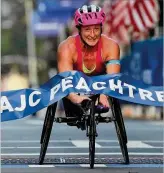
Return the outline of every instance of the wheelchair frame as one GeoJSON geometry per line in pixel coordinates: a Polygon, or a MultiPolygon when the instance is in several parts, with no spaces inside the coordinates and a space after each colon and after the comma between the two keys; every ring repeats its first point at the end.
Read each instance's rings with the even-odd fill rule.
{"type": "Polygon", "coordinates": [[[45,118],[42,132],[40,141],[41,147],[39,159],[39,164],[43,164],[47,149],[52,129],[53,123],[54,121],[58,123],[75,123],[77,126],[80,122],[84,124],[84,129],[82,130],[86,130],[86,135],[89,139],[89,160],[90,168],[94,168],[95,156],[95,140],[98,135],[96,129],[96,125],[99,123],[104,123],[104,122],[108,123],[114,121],[115,126],[118,139],[125,164],[129,164],[129,158],[127,146],[127,137],[121,110],[119,100],[115,98],[111,97],[110,96],[110,101],[112,112],[113,117],[103,117],[99,116],[101,115],[99,112],[98,116],[95,116],[95,105],[96,99],[100,96],[96,95],[92,97],[92,101],[91,101],[88,109],[90,114],[87,114],[88,111],[83,111],[83,115],[82,115],[75,117],[61,117],[55,118],[55,114],[57,106],[57,102],[49,106],[48,107],[47,109],[45,118]]]}

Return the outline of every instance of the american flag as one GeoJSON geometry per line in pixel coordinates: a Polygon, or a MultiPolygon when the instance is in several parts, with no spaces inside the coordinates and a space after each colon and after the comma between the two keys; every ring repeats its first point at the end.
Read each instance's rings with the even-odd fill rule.
{"type": "Polygon", "coordinates": [[[130,40],[137,39],[144,36],[145,37],[148,33],[148,31],[156,26],[159,20],[159,9],[157,0],[113,0],[112,3],[105,4],[104,6],[104,10],[105,10],[107,14],[106,27],[107,27],[109,32],[109,36],[110,36],[119,41],[125,44],[129,44],[130,40]]]}

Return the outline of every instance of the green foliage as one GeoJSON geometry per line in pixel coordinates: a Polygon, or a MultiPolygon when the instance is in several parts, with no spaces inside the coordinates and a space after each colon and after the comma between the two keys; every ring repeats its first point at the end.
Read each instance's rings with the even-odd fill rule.
{"type": "Polygon", "coordinates": [[[2,30],[1,33],[1,53],[2,57],[4,55],[10,54],[12,52],[11,37],[11,30],[2,30]]]}

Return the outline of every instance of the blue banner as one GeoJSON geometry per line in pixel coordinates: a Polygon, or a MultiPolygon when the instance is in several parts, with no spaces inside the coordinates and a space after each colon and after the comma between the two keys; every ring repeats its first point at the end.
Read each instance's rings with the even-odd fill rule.
{"type": "Polygon", "coordinates": [[[66,25],[72,18],[76,9],[80,7],[88,1],[86,0],[79,0],[81,1],[73,0],[37,0],[37,7],[32,16],[32,30],[35,35],[35,36],[40,37],[49,37],[49,36],[53,37],[59,34],[61,29],[60,24],[66,25]]]}
{"type": "Polygon", "coordinates": [[[144,84],[144,83],[131,77],[127,75],[122,74],[108,75],[104,75],[89,77],[84,74],[80,72],[74,71],[69,71],[71,72],[66,72],[58,74],[52,78],[46,83],[41,86],[37,89],[24,89],[12,91],[2,92],[1,95],[1,121],[6,121],[23,118],[40,110],[60,100],[72,92],[78,93],[89,94],[104,94],[123,100],[135,103],[147,105],[159,106],[163,105],[164,98],[164,94],[163,87],[156,87],[144,84]]]}
{"type": "Polygon", "coordinates": [[[121,73],[125,73],[129,74],[134,78],[138,80],[140,80],[147,84],[155,86],[162,86],[163,84],[163,40],[164,42],[163,37],[162,38],[152,39],[147,40],[143,41],[136,42],[132,44],[132,48],[131,53],[130,55],[122,58],[121,63],[121,73]]]}
{"type": "Polygon", "coordinates": [[[32,24],[32,32],[33,32],[35,36],[44,37],[51,36],[55,36],[59,34],[59,28],[60,30],[59,23],[61,23],[61,19],[60,21],[55,19],[54,17],[52,22],[52,20],[43,20],[39,15],[37,12],[33,12],[32,17],[32,22],[31,20],[32,24]]]}
{"type": "Polygon", "coordinates": [[[81,1],[73,0],[37,0],[37,10],[40,14],[44,16],[45,13],[51,13],[55,11],[63,11],[68,9],[70,10],[74,9],[74,10],[81,7],[82,5],[87,4],[87,1],[89,0],[79,0],[81,1]]]}

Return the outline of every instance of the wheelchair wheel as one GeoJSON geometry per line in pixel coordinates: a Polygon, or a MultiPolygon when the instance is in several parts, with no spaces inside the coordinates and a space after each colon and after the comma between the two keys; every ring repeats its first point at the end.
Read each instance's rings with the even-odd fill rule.
{"type": "Polygon", "coordinates": [[[54,120],[55,113],[56,111],[57,103],[56,103],[52,105],[50,105],[47,109],[47,111],[44,124],[46,126],[43,126],[43,128],[41,140],[41,147],[39,159],[39,164],[43,164],[43,163],[47,149],[51,133],[54,120]]]}
{"type": "Polygon", "coordinates": [[[123,136],[122,136],[117,123],[115,123],[115,124],[117,135],[119,142],[121,150],[124,160],[125,164],[129,164],[129,158],[127,146],[123,138],[123,136]]]}
{"type": "Polygon", "coordinates": [[[43,139],[44,137],[47,124],[48,119],[50,112],[50,108],[51,110],[50,106],[49,106],[46,111],[46,114],[43,127],[41,136],[40,143],[41,145],[43,143],[43,139]]]}
{"type": "Polygon", "coordinates": [[[119,101],[115,98],[112,98],[112,103],[113,101],[112,105],[114,113],[115,113],[115,117],[118,123],[119,128],[120,126],[120,131],[123,136],[123,138],[126,144],[127,144],[127,136],[125,127],[123,118],[120,105],[119,101]]]}
{"type": "Polygon", "coordinates": [[[129,164],[129,158],[127,146],[127,137],[125,128],[122,116],[120,105],[117,99],[113,99],[112,102],[113,100],[112,109],[113,115],[115,119],[115,122],[114,120],[117,135],[119,142],[122,154],[123,154],[123,159],[124,157],[125,164],[129,164]]]}
{"type": "Polygon", "coordinates": [[[89,158],[90,168],[92,169],[94,168],[95,154],[95,143],[96,133],[96,129],[95,114],[95,107],[94,109],[95,105],[93,101],[92,102],[90,110],[89,123],[89,158]]]}

